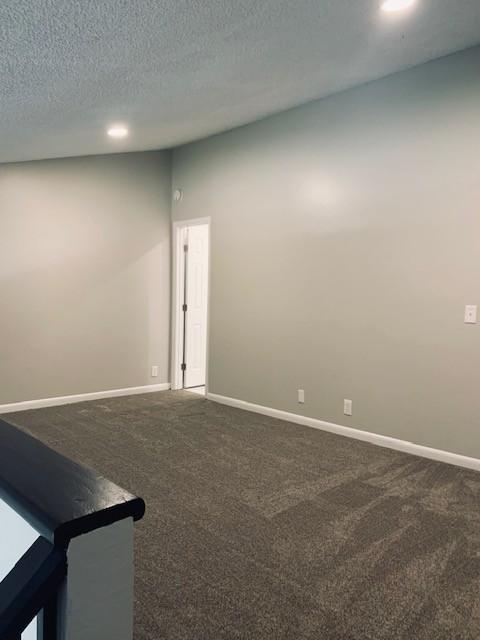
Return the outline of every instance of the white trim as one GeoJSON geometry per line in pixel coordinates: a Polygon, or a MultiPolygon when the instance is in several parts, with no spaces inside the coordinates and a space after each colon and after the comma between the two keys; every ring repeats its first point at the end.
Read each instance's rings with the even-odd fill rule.
{"type": "Polygon", "coordinates": [[[394,438],[324,421],[317,419],[288,412],[212,393],[207,393],[206,398],[215,402],[287,421],[347,437],[364,441],[380,446],[450,464],[480,471],[480,459],[469,457],[463,455],[436,449],[394,438]]]}
{"type": "Polygon", "coordinates": [[[179,311],[180,307],[183,302],[183,286],[184,276],[183,229],[185,228],[177,223],[173,223],[172,228],[172,307],[171,312],[172,316],[171,321],[172,330],[171,359],[171,368],[170,377],[173,390],[177,390],[182,388],[182,372],[181,370],[183,342],[183,320],[182,315],[179,311]]]}
{"type": "Polygon", "coordinates": [[[209,250],[208,263],[208,293],[207,316],[207,348],[206,375],[205,388],[208,393],[208,368],[210,312],[211,280],[211,217],[201,217],[193,219],[172,221],[172,278],[171,341],[171,390],[178,390],[183,388],[181,365],[183,354],[183,315],[180,311],[183,299],[184,264],[183,245],[183,230],[188,227],[199,225],[208,225],[209,240],[208,245],[209,250]]]}
{"type": "Polygon", "coordinates": [[[34,400],[23,401],[0,405],[0,414],[29,410],[33,409],[57,406],[82,402],[106,398],[143,394],[147,393],[170,390],[170,383],[161,383],[159,384],[142,386],[88,393],[34,400]]]}

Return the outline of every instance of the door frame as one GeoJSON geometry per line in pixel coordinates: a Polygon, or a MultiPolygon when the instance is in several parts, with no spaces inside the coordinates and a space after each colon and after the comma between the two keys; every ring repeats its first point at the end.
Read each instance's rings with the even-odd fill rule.
{"type": "Polygon", "coordinates": [[[182,308],[183,303],[185,268],[183,241],[183,233],[185,228],[200,225],[208,225],[208,286],[206,340],[206,377],[205,386],[207,395],[208,389],[209,349],[209,321],[211,286],[211,217],[203,217],[172,222],[172,315],[171,324],[172,328],[171,335],[171,390],[183,389],[183,377],[181,367],[183,356],[183,343],[184,335],[183,331],[184,315],[182,308]]]}

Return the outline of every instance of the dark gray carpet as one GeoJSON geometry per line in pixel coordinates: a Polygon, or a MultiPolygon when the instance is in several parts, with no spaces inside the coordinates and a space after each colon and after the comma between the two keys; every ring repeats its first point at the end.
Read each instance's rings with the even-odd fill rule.
{"type": "Polygon", "coordinates": [[[6,419],[23,427],[59,451],[90,466],[146,499],[148,513],[136,529],[136,640],[184,639],[197,640],[307,640],[477,640],[480,636],[480,474],[215,404],[186,392],[165,392],[10,414],[6,419]]]}

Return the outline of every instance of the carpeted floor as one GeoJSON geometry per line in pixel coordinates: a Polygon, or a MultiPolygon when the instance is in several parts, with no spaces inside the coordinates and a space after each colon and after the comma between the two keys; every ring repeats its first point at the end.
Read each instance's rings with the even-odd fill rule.
{"type": "Polygon", "coordinates": [[[92,467],[147,500],[147,514],[136,530],[136,640],[267,640],[478,640],[480,633],[480,474],[220,405],[186,392],[162,392],[6,415],[7,420],[24,428],[61,452],[92,467]]]}

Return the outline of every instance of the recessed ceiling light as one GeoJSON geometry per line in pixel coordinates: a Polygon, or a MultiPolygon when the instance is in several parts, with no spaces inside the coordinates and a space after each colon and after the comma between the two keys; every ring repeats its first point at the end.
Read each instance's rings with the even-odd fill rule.
{"type": "Polygon", "coordinates": [[[129,132],[128,128],[124,125],[116,124],[118,125],[113,125],[107,129],[107,135],[113,138],[118,139],[124,138],[128,136],[129,132]]]}
{"type": "Polygon", "coordinates": [[[388,12],[392,13],[404,10],[414,5],[416,0],[385,0],[381,6],[381,8],[384,12],[388,12]]]}

